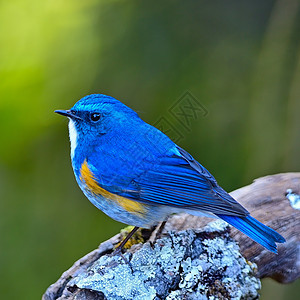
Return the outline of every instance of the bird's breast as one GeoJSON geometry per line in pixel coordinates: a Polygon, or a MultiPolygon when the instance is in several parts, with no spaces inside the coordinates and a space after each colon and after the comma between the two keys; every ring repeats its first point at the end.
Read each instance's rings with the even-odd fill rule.
{"type": "Polygon", "coordinates": [[[111,204],[120,206],[123,209],[128,212],[136,215],[143,216],[147,211],[147,205],[118,195],[110,192],[103,188],[97,181],[94,174],[89,167],[87,160],[84,160],[81,166],[80,171],[80,176],[79,178],[82,185],[85,190],[88,190],[89,194],[96,196],[101,197],[102,201],[109,201],[111,204]]]}

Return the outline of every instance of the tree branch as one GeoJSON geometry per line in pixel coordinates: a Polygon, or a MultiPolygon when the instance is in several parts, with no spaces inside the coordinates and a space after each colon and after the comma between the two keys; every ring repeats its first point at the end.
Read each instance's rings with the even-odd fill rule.
{"type": "Polygon", "coordinates": [[[101,244],[98,248],[79,260],[68,270],[61,277],[58,281],[49,287],[43,297],[43,300],[64,299],[169,299],[196,298],[214,296],[224,299],[243,297],[249,299],[256,299],[260,285],[259,278],[270,277],[282,283],[292,282],[300,277],[300,213],[299,209],[300,199],[300,173],[286,173],[259,178],[250,185],[239,189],[231,193],[234,198],[250,211],[253,216],[263,223],[276,230],[286,238],[287,242],[278,246],[278,255],[271,253],[234,228],[229,229],[226,223],[222,221],[211,222],[203,228],[211,219],[197,217],[185,214],[171,216],[163,228],[150,230],[142,230],[138,239],[143,238],[146,243],[133,245],[124,255],[125,260],[119,256],[107,256],[122,239],[124,235],[120,234],[101,244]],[[240,250],[235,242],[239,244],[240,250]]]}

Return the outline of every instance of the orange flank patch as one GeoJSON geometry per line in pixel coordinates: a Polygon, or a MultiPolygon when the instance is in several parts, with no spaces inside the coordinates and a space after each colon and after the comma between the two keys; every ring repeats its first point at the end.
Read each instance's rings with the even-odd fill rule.
{"type": "Polygon", "coordinates": [[[146,213],[146,209],[147,205],[137,202],[115,194],[109,192],[101,187],[97,182],[94,176],[94,175],[89,168],[87,161],[85,160],[82,165],[81,167],[80,174],[80,180],[85,182],[86,185],[91,192],[95,194],[100,195],[104,197],[109,200],[116,202],[127,211],[138,215],[142,215],[146,213]]]}

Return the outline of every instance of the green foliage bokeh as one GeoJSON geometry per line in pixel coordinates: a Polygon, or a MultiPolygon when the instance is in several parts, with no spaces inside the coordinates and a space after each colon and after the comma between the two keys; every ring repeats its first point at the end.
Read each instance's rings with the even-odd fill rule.
{"type": "MultiPolygon", "coordinates": [[[[1,232],[0,283],[1,296],[7,299],[36,299],[77,259],[93,249],[102,241],[117,233],[123,226],[109,218],[92,206],[78,188],[71,169],[66,120],[54,114],[53,110],[70,108],[79,98],[92,93],[104,93],[115,97],[137,111],[144,120],[153,124],[163,116],[184,134],[180,144],[211,171],[223,187],[229,191],[250,183],[256,177],[280,172],[299,171],[300,167],[300,100],[300,5],[299,1],[160,1],[142,1],[68,0],[60,1],[14,0],[0,2],[0,116],[1,145],[0,150],[0,228],[1,232]],[[208,115],[195,119],[188,130],[170,115],[170,108],[188,90],[208,111],[208,115]]],[[[282,299],[290,299],[299,287],[296,282],[291,288],[270,283],[264,285],[262,293],[263,299],[273,299],[274,293],[282,299]]]]}

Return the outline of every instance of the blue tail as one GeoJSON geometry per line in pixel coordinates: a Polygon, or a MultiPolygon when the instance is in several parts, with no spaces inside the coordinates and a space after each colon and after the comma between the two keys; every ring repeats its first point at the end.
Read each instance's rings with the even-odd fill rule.
{"type": "Polygon", "coordinates": [[[225,215],[218,214],[217,216],[232,225],[255,241],[260,244],[273,253],[277,253],[277,249],[276,242],[281,243],[285,242],[285,239],[278,233],[274,230],[268,227],[249,215],[245,217],[239,217],[235,216],[225,215]]]}

